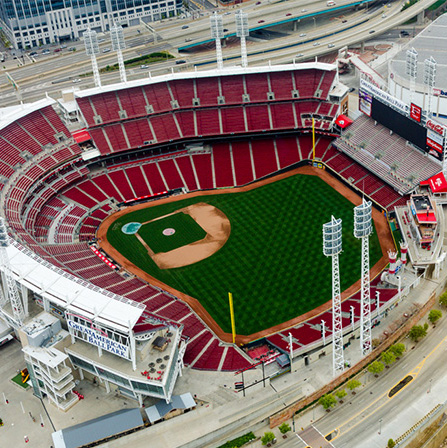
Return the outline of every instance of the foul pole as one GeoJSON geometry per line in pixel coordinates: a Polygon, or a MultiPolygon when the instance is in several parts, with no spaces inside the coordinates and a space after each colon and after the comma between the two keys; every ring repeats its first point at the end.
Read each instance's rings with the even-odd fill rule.
{"type": "Polygon", "coordinates": [[[315,121],[313,116],[312,118],[312,145],[313,151],[312,162],[314,162],[315,158],[315,121]]]}
{"type": "Polygon", "coordinates": [[[232,340],[234,344],[235,342],[236,336],[235,323],[234,312],[233,301],[233,297],[231,292],[228,293],[229,298],[230,312],[231,319],[232,335],[232,340]]]}

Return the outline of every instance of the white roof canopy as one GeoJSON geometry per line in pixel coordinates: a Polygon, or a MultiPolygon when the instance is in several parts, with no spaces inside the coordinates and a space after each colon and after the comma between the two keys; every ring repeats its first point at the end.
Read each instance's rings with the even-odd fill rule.
{"type": "Polygon", "coordinates": [[[98,323],[119,331],[129,333],[129,329],[132,329],[145,309],[144,305],[104,290],[59,269],[46,262],[16,242],[7,248],[11,269],[17,280],[28,288],[73,313],[77,313],[89,318],[98,323]]]}

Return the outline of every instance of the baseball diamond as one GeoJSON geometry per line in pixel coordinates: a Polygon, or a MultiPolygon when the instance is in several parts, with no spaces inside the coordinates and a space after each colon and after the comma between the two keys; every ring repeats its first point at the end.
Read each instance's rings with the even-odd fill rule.
{"type": "MultiPolygon", "coordinates": [[[[98,234],[105,250],[132,272],[179,295],[195,307],[197,300],[206,313],[199,313],[210,319],[225,333],[231,332],[226,292],[233,291],[237,331],[241,335],[253,335],[288,322],[319,308],[331,298],[330,263],[322,254],[320,226],[334,214],[343,220],[343,253],[340,259],[341,271],[341,286],[344,291],[359,280],[360,242],[353,237],[353,203],[360,203],[360,198],[325,172],[308,167],[304,167],[246,187],[188,194],[127,208],[107,218],[101,226],[98,234]],[[129,222],[158,222],[160,231],[169,226],[176,229],[174,236],[156,238],[166,250],[183,245],[186,254],[193,246],[199,244],[196,224],[191,226],[191,221],[178,226],[171,220],[189,215],[183,212],[205,204],[212,206],[228,218],[231,229],[228,233],[228,240],[218,249],[197,262],[187,263],[180,267],[160,266],[148,252],[148,246],[155,248],[150,227],[143,231],[147,225],[143,225],[136,235],[126,235],[120,229],[129,222]],[[175,236],[175,245],[164,243],[175,236]]],[[[380,261],[383,254],[377,232],[371,238],[371,266],[380,261]]],[[[171,261],[179,261],[176,253],[171,261]]],[[[382,268],[386,263],[386,259],[381,260],[382,268]]]]}

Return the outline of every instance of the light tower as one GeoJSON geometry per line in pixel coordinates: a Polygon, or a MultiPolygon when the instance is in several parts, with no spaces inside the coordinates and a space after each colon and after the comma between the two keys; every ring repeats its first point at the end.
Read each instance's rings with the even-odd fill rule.
{"type": "Polygon", "coordinates": [[[215,40],[216,44],[216,51],[217,67],[220,71],[223,67],[223,60],[221,44],[221,40],[223,37],[223,24],[222,17],[217,14],[215,11],[214,14],[210,16],[211,36],[215,40]]]}
{"type": "Polygon", "coordinates": [[[435,85],[436,79],[436,73],[437,63],[432,56],[428,59],[424,59],[424,76],[423,80],[428,89],[428,97],[427,116],[428,119],[430,117],[431,109],[431,104],[433,92],[433,89],[435,85]]]}
{"type": "Polygon", "coordinates": [[[339,373],[343,372],[344,368],[343,341],[341,309],[340,284],[339,263],[339,255],[342,250],[342,219],[335,219],[332,215],[331,221],[323,225],[323,254],[328,257],[332,257],[332,317],[333,331],[332,335],[333,343],[333,373],[335,377],[339,373]]]}
{"type": "Polygon", "coordinates": [[[91,31],[89,27],[83,34],[85,47],[87,55],[91,57],[92,68],[93,70],[94,82],[96,87],[101,87],[101,84],[98,67],[96,59],[96,55],[99,54],[99,48],[96,31],[91,31]]]}
{"type": "Polygon", "coordinates": [[[241,51],[242,67],[247,67],[248,63],[246,45],[246,38],[249,34],[248,18],[248,14],[243,12],[244,11],[240,10],[235,14],[236,20],[236,35],[240,38],[241,46],[241,51]]]}
{"type": "Polygon", "coordinates": [[[414,48],[412,48],[406,51],[406,73],[410,78],[410,99],[412,103],[415,89],[415,84],[417,76],[418,53],[414,48]]]}
{"type": "Polygon", "coordinates": [[[118,64],[119,64],[120,78],[123,83],[127,82],[127,80],[124,63],[122,52],[126,47],[125,44],[123,30],[121,26],[116,22],[110,29],[111,38],[112,44],[112,49],[117,52],[118,64]]]}
{"type": "Polygon", "coordinates": [[[19,327],[22,325],[25,314],[23,304],[19,295],[16,282],[13,277],[10,266],[9,259],[7,252],[7,248],[10,244],[10,240],[4,223],[4,219],[0,217],[0,262],[4,269],[4,278],[6,282],[7,290],[7,298],[3,300],[3,305],[8,299],[11,301],[11,305],[15,321],[19,327]]]}
{"type": "Polygon", "coordinates": [[[369,249],[369,237],[372,232],[372,223],[371,219],[372,207],[372,203],[363,199],[362,204],[354,208],[354,236],[362,241],[361,281],[361,305],[360,328],[360,343],[363,355],[366,356],[371,350],[371,325],[370,302],[369,249]]]}

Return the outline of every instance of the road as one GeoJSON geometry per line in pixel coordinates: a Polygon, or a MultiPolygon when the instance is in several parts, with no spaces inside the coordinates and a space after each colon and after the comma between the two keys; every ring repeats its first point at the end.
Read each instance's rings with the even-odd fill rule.
{"type": "MultiPolygon", "coordinates": [[[[275,64],[282,63],[289,63],[296,58],[298,62],[336,50],[344,46],[364,41],[388,31],[432,4],[436,0],[422,0],[402,13],[400,2],[395,2],[386,8],[386,18],[382,18],[383,8],[374,8],[364,9],[350,14],[345,23],[338,19],[318,18],[306,33],[289,30],[280,37],[271,40],[253,39],[247,45],[250,65],[265,65],[266,58],[275,64]]],[[[8,69],[22,90],[22,98],[28,101],[39,99],[45,91],[51,95],[59,95],[60,89],[73,86],[72,79],[90,71],[90,61],[82,50],[82,41],[75,44],[78,51],[74,52],[63,51],[49,61],[45,61],[46,56],[37,56],[44,62],[27,63],[22,68],[8,69]],[[47,70],[50,62],[52,70],[47,70]]],[[[209,34],[209,18],[205,17],[190,23],[189,29],[181,30],[182,24],[189,23],[184,20],[171,19],[169,22],[153,24],[157,32],[158,39],[164,39],[155,43],[147,31],[138,33],[135,29],[126,30],[128,48],[125,52],[126,59],[157,51],[167,50],[175,54],[175,49],[184,44],[184,38],[202,39],[209,34]]],[[[203,69],[215,67],[215,54],[212,47],[207,51],[180,57],[187,59],[187,64],[177,66],[174,60],[150,65],[152,75],[165,73],[172,70],[176,71],[190,69],[195,66],[203,69]]],[[[290,0],[279,4],[267,4],[251,7],[250,22],[260,16],[285,17],[284,11],[291,9],[298,1],[290,0]]],[[[238,44],[223,49],[225,65],[239,63],[240,51],[238,44]]],[[[16,94],[6,82],[0,88],[0,98],[5,105],[16,103],[16,94]]],[[[324,2],[315,3],[299,3],[302,9],[308,9],[307,15],[327,8],[324,2]]],[[[116,55],[111,52],[99,55],[98,62],[100,67],[116,63],[116,55]]],[[[118,71],[101,75],[103,84],[119,82],[119,73],[118,71]]],[[[128,80],[141,78],[142,72],[139,68],[127,70],[128,80]]],[[[89,76],[76,85],[85,88],[93,87],[93,79],[89,76]]],[[[100,51],[110,47],[109,37],[101,35],[100,51]]],[[[229,13],[224,19],[224,26],[234,27],[234,18],[229,13]]],[[[336,4],[342,5],[343,1],[336,4]]]]}
{"type": "MultiPolygon", "coordinates": [[[[337,435],[331,441],[336,448],[350,448],[358,446],[361,440],[363,446],[370,448],[384,448],[389,438],[397,438],[436,406],[447,400],[447,390],[444,386],[446,373],[445,368],[447,360],[447,319],[444,318],[441,324],[437,325],[436,329],[430,329],[428,336],[416,345],[406,339],[406,344],[409,349],[402,358],[376,378],[367,373],[368,381],[364,388],[354,396],[348,394],[343,405],[339,405],[313,425],[323,434],[327,435],[334,431],[337,435]],[[414,379],[404,388],[391,398],[387,398],[389,390],[407,375],[412,375],[414,379]]],[[[280,446],[304,448],[304,444],[297,437],[291,437],[280,446]]]]}

